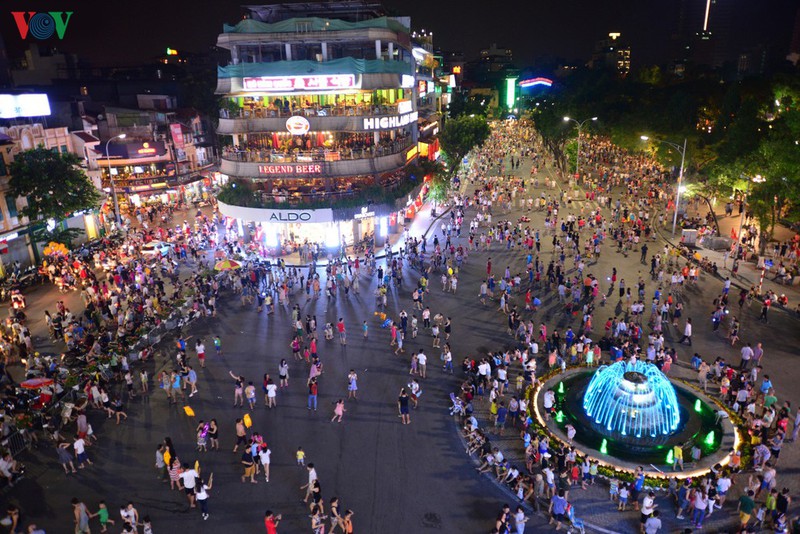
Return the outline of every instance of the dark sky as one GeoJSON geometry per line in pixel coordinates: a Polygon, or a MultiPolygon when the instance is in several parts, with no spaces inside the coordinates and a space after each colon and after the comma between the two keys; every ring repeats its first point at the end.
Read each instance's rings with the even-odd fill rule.
{"type": "MultiPolygon", "coordinates": [[[[632,44],[634,65],[668,60],[669,37],[676,29],[681,2],[688,2],[701,12],[704,0],[541,0],[488,1],[464,0],[385,0],[384,5],[400,14],[411,16],[414,28],[434,31],[434,45],[445,50],[462,50],[470,56],[493,42],[513,49],[516,62],[521,67],[542,56],[553,56],[573,60],[585,60],[590,57],[593,43],[611,31],[619,31],[632,44]]],[[[10,11],[74,11],[64,39],[47,41],[66,51],[75,52],[97,64],[135,64],[162,53],[168,45],[179,50],[204,51],[214,44],[223,23],[234,23],[241,15],[240,2],[201,0],[117,0],[8,0],[0,13],[0,30],[11,55],[16,55],[25,45],[19,36],[10,11]]],[[[732,13],[735,38],[756,41],[766,39],[778,40],[782,49],[789,42],[797,0],[716,0],[732,13]]]]}

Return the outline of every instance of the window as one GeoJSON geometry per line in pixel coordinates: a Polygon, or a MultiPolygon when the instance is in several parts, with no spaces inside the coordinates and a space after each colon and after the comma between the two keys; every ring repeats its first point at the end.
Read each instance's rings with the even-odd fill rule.
{"type": "Polygon", "coordinates": [[[12,218],[18,218],[18,212],[16,204],[16,197],[9,195],[5,195],[5,200],[7,205],[9,216],[12,218]]]}
{"type": "Polygon", "coordinates": [[[68,152],[68,148],[67,145],[61,145],[60,149],[62,154],[64,154],[68,152]]]}
{"type": "Polygon", "coordinates": [[[295,23],[295,31],[298,33],[306,33],[312,31],[312,23],[309,21],[299,21],[295,23]]]}

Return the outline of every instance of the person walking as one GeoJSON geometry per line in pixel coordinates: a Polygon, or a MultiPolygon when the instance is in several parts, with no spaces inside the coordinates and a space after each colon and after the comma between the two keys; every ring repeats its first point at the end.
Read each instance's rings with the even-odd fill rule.
{"type": "Polygon", "coordinates": [[[399,416],[400,416],[403,425],[410,424],[409,401],[409,397],[407,392],[405,388],[401,388],[397,403],[398,405],[399,416]]]}
{"type": "Polygon", "coordinates": [[[71,502],[73,507],[74,520],[75,526],[74,532],[77,534],[90,534],[89,520],[90,516],[88,509],[85,504],[76,497],[74,497],[71,502]]]}
{"type": "Polygon", "coordinates": [[[213,472],[209,476],[207,483],[201,479],[198,483],[196,489],[196,500],[200,507],[201,515],[203,520],[207,520],[209,516],[208,505],[209,492],[212,488],[213,484],[213,472]]]}
{"type": "Polygon", "coordinates": [[[285,359],[281,359],[278,370],[280,383],[280,388],[288,387],[289,369],[288,363],[285,359]]]}
{"type": "Polygon", "coordinates": [[[312,406],[315,413],[317,410],[318,390],[318,386],[316,377],[314,377],[309,379],[307,383],[308,389],[308,411],[312,410],[312,406]]]}
{"type": "Polygon", "coordinates": [[[692,333],[692,319],[687,317],[686,322],[684,329],[684,333],[682,337],[679,341],[679,345],[687,341],[689,346],[693,345],[691,341],[692,333]]]}
{"type": "Polygon", "coordinates": [[[343,319],[344,318],[339,318],[338,322],[337,323],[337,330],[339,334],[340,340],[341,345],[346,345],[346,332],[345,325],[343,319]]]}

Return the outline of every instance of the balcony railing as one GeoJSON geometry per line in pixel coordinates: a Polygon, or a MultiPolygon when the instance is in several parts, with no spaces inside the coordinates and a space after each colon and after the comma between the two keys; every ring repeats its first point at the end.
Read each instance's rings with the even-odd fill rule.
{"type": "Polygon", "coordinates": [[[393,115],[399,114],[397,105],[368,105],[346,106],[314,106],[291,109],[286,107],[280,108],[274,106],[270,107],[257,107],[250,109],[240,109],[234,110],[220,109],[220,118],[227,119],[282,118],[286,118],[296,115],[308,117],[345,116],[370,116],[393,115]]]}
{"type": "Polygon", "coordinates": [[[252,149],[238,150],[231,147],[223,147],[223,159],[234,161],[256,163],[297,163],[320,162],[332,162],[346,160],[366,159],[391,155],[404,151],[414,144],[410,137],[387,144],[355,149],[323,149],[308,151],[299,151],[287,153],[275,151],[268,149],[252,149]]]}

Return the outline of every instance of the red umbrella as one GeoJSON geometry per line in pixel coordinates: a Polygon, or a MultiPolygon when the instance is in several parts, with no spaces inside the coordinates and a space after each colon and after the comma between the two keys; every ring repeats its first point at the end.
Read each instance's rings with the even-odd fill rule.
{"type": "Polygon", "coordinates": [[[25,381],[20,384],[21,387],[27,389],[37,389],[51,385],[55,382],[51,379],[47,378],[33,378],[25,381]]]}

